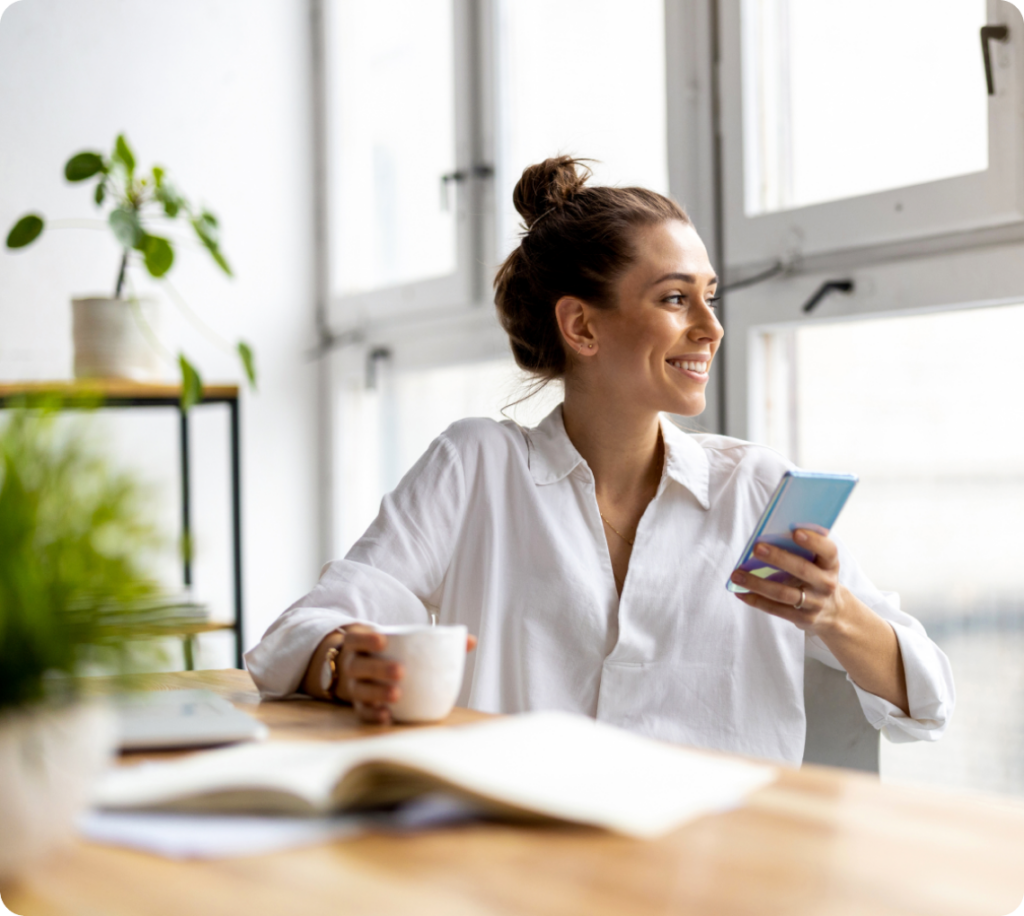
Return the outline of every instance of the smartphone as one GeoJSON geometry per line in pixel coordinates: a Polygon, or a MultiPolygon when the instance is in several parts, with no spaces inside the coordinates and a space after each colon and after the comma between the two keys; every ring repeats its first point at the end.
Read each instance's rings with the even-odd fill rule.
{"type": "MultiPolygon", "coordinates": [[[[758,542],[768,542],[813,561],[815,554],[793,542],[792,533],[798,529],[807,529],[827,534],[835,522],[858,480],[857,475],[837,474],[792,470],[785,473],[760,518],[734,570],[741,569],[759,578],[785,582],[791,575],[774,567],[754,556],[753,551],[758,542]]],[[[735,593],[746,593],[750,591],[729,580],[726,588],[735,593]]]]}

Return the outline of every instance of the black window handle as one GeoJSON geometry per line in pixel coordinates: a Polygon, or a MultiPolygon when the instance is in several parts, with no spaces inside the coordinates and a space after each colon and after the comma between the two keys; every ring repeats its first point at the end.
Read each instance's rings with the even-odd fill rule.
{"type": "Polygon", "coordinates": [[[810,312],[827,296],[831,293],[836,291],[848,294],[853,292],[855,288],[855,282],[851,279],[843,279],[841,280],[830,280],[823,283],[802,307],[802,311],[806,313],[810,312]]]}
{"type": "Polygon", "coordinates": [[[441,208],[446,211],[450,209],[449,192],[449,183],[461,183],[469,178],[487,179],[495,175],[493,166],[486,164],[479,164],[474,166],[469,170],[459,170],[440,176],[441,188],[441,208]]]}
{"type": "Polygon", "coordinates": [[[981,28],[980,33],[983,55],[988,95],[995,95],[995,91],[990,52],[990,40],[996,40],[1002,42],[1007,41],[1009,36],[1008,26],[1003,25],[986,25],[981,28]]]}

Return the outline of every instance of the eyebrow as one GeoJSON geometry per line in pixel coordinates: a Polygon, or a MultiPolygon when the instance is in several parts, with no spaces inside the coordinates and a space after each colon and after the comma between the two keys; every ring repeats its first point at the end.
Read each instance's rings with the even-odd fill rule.
{"type": "MultiPolygon", "coordinates": [[[[667,274],[654,281],[649,285],[653,286],[659,284],[667,280],[680,280],[686,283],[692,284],[696,283],[696,277],[691,274],[674,272],[667,274]]],[[[718,276],[713,276],[707,283],[708,286],[718,283],[718,276]]]]}

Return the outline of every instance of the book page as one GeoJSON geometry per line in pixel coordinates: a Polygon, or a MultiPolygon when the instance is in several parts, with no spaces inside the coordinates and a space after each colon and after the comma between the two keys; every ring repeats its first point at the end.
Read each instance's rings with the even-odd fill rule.
{"type": "Polygon", "coordinates": [[[537,712],[452,728],[415,729],[374,738],[334,742],[277,742],[195,754],[182,760],[113,770],[103,781],[95,801],[107,808],[173,807],[212,810],[328,811],[334,794],[356,804],[358,797],[345,792],[344,775],[358,767],[353,784],[358,784],[372,762],[396,765],[425,774],[506,807],[640,837],[656,837],[701,814],[736,806],[752,790],[773,781],[775,768],[716,757],[639,736],[582,716],[557,712],[537,712]]]}

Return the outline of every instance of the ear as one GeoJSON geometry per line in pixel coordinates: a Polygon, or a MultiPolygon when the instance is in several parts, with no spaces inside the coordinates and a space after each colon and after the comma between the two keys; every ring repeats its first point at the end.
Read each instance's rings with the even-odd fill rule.
{"type": "Polygon", "coordinates": [[[563,296],[555,304],[555,315],[562,337],[568,348],[580,357],[591,356],[597,352],[597,341],[589,319],[590,307],[577,297],[563,296]]]}

